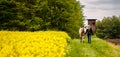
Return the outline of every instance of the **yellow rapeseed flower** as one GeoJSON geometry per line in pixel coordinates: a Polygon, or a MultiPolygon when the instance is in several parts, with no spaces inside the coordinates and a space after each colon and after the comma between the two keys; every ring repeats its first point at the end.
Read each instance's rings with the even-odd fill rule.
{"type": "Polygon", "coordinates": [[[66,51],[68,50],[64,49],[67,47],[67,41],[65,40],[69,39],[71,38],[67,35],[67,33],[59,31],[45,31],[29,32],[23,32],[15,31],[17,32],[13,31],[0,31],[0,57],[64,57],[66,55],[66,51]]]}

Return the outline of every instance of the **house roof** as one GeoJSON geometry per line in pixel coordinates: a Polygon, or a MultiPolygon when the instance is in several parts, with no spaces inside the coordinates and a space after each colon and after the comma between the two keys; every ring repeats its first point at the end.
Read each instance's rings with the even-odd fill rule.
{"type": "Polygon", "coordinates": [[[98,20],[96,19],[86,19],[89,20],[98,20]]]}

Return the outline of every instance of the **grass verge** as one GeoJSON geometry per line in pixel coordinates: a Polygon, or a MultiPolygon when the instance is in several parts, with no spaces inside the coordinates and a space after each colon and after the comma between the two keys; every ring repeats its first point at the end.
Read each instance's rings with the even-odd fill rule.
{"type": "Polygon", "coordinates": [[[120,57],[120,47],[114,45],[105,41],[94,36],[93,38],[92,36],[92,43],[91,44],[87,43],[87,38],[86,38],[84,43],[80,43],[80,39],[73,39],[70,41],[70,45],[71,47],[69,55],[65,56],[68,57],[120,57]]]}

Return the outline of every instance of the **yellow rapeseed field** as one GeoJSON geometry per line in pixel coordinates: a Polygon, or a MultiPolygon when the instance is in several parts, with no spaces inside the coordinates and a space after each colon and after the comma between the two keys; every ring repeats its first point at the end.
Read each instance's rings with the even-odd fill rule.
{"type": "Polygon", "coordinates": [[[11,31],[0,31],[0,57],[65,57],[66,53],[67,41],[65,40],[69,39],[71,38],[64,32],[56,31],[43,31],[31,32],[27,32],[11,31]]]}

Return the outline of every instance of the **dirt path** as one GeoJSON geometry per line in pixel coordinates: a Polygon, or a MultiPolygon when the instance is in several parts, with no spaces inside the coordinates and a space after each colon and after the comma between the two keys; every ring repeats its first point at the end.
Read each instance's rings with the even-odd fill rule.
{"type": "Polygon", "coordinates": [[[110,42],[116,45],[120,45],[120,39],[107,39],[106,41],[110,42]]]}

